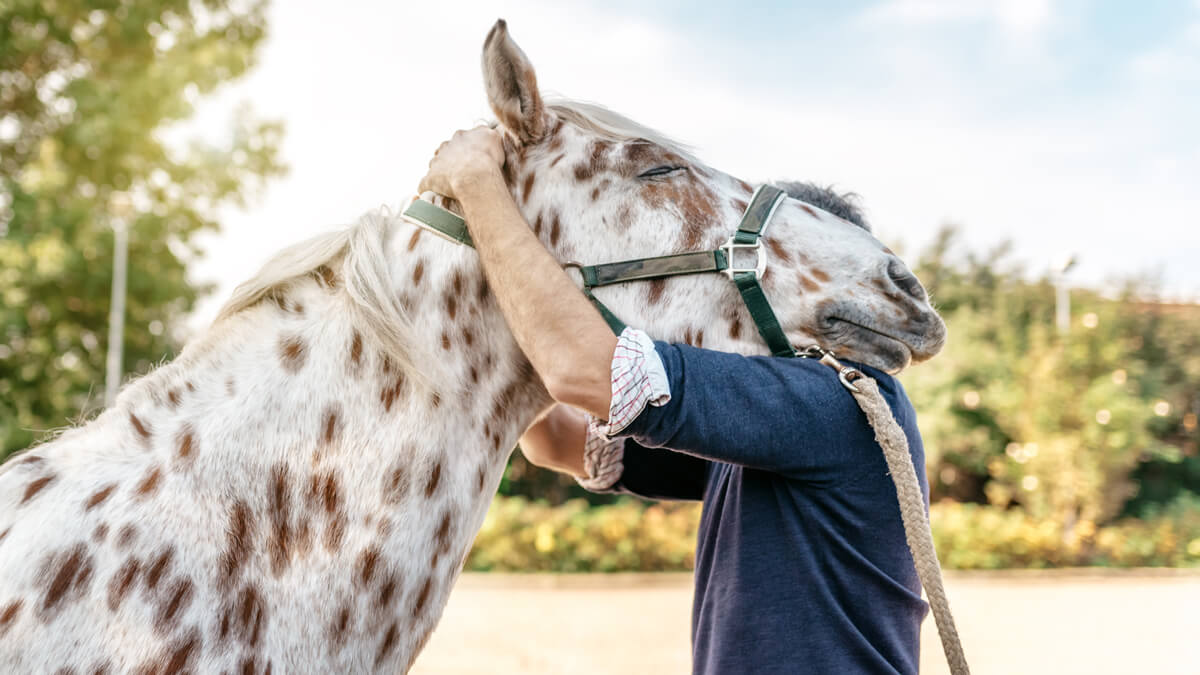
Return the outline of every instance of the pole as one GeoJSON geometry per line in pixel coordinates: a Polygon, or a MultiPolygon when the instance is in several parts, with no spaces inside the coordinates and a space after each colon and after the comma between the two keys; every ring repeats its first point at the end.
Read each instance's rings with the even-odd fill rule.
{"type": "Polygon", "coordinates": [[[1059,333],[1065,335],[1069,332],[1070,326],[1070,299],[1069,292],[1064,275],[1060,274],[1057,278],[1056,289],[1056,322],[1059,333]]]}
{"type": "Polygon", "coordinates": [[[106,363],[106,382],[105,401],[107,407],[111,407],[114,403],[122,379],[123,357],[123,339],[124,309],[126,294],[127,255],[128,245],[128,231],[124,222],[118,219],[113,222],[114,242],[114,250],[112,292],[110,306],[108,347],[106,363]]]}

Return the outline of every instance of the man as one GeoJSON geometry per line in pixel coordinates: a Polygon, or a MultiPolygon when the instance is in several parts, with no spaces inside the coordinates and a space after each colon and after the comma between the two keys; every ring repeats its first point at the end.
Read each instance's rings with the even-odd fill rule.
{"type": "MultiPolygon", "coordinates": [[[[693,669],[695,673],[917,673],[919,634],[926,607],[904,536],[895,493],[880,449],[858,406],[829,369],[813,360],[742,356],[652,341],[644,332],[628,328],[618,338],[539,242],[519,212],[501,175],[504,153],[499,131],[481,127],[457,134],[439,149],[421,186],[459,201],[492,289],[516,339],[559,406],[527,431],[520,444],[531,462],[575,475],[589,489],[623,491],[651,498],[704,500],[704,510],[697,543],[693,616],[693,669]]],[[[912,408],[899,384],[883,372],[862,366],[877,382],[908,439],[915,466],[924,467],[923,449],[912,408]]]]}

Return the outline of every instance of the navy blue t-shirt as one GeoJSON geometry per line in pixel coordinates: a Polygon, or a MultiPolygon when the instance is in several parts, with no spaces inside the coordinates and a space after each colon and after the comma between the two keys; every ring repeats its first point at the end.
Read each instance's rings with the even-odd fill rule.
{"type": "MultiPolygon", "coordinates": [[[[625,429],[624,472],[613,489],[655,499],[704,500],[696,553],[692,636],[694,673],[918,673],[920,625],[927,610],[903,530],[896,494],[881,450],[861,410],[833,370],[810,359],[751,357],[656,342],[670,383],[671,401],[660,407],[649,406],[625,429]]],[[[913,409],[899,382],[881,371],[862,367],[875,380],[907,437],[923,493],[928,501],[923,448],[913,409]]]]}

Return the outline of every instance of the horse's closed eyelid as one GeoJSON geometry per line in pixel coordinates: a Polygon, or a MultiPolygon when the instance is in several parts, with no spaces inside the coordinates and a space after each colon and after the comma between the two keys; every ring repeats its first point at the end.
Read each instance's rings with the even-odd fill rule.
{"type": "Polygon", "coordinates": [[[638,178],[648,178],[663,177],[684,169],[687,168],[682,166],[666,165],[662,165],[648,170],[638,175],[638,178]]]}

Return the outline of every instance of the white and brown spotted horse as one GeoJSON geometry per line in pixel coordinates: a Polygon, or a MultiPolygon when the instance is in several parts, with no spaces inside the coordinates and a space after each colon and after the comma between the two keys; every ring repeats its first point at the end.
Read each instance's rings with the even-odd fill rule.
{"type": "MultiPolygon", "coordinates": [[[[0,670],[4,672],[134,673],[219,672],[257,673],[402,671],[408,668],[435,626],[516,439],[552,402],[508,332],[472,249],[448,243],[390,215],[374,213],[349,229],[288,248],[238,291],[212,326],[173,361],[125,387],[114,405],[93,421],[21,454],[0,469],[0,670]]],[[[543,102],[532,67],[499,21],[484,43],[483,60],[488,97],[507,138],[506,177],[523,214],[557,259],[596,262],[713,248],[731,235],[752,186],[700,163],[680,147],[644,127],[592,105],[543,102]]],[[[786,201],[766,234],[771,260],[763,286],[794,344],[820,343],[844,356],[895,370],[938,351],[945,330],[917,281],[867,230],[798,200],[786,201]]],[[[733,286],[717,274],[600,289],[596,294],[624,320],[661,338],[750,354],[766,351],[733,286]]]]}

